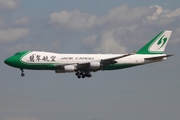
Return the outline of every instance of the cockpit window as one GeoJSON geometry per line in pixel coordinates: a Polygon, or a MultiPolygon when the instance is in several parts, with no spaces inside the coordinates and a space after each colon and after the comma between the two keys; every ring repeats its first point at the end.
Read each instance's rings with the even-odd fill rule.
{"type": "Polygon", "coordinates": [[[19,52],[14,55],[20,55],[20,52],[19,52]]]}
{"type": "Polygon", "coordinates": [[[17,52],[17,53],[13,55],[20,55],[24,54],[28,52],[31,52],[29,51],[19,51],[21,52],[17,52]]]}

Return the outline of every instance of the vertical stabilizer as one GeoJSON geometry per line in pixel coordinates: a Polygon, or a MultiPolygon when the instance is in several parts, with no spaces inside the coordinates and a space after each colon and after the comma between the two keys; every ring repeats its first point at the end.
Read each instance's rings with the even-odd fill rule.
{"type": "Polygon", "coordinates": [[[136,54],[161,54],[163,53],[165,49],[169,39],[172,32],[173,31],[166,30],[161,32],[149,42],[143,47],[138,51],[137,50],[136,54]]]}

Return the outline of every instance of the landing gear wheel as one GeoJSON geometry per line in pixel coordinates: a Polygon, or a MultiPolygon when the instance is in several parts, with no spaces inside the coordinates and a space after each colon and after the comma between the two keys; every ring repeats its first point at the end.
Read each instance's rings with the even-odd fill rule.
{"type": "Polygon", "coordinates": [[[84,72],[82,72],[78,73],[82,76],[83,76],[84,72]]]}
{"type": "Polygon", "coordinates": [[[26,75],[23,73],[20,75],[23,77],[26,75]]]}
{"type": "Polygon", "coordinates": [[[88,73],[90,74],[87,74],[87,77],[92,77],[92,74],[88,73]]]}
{"type": "Polygon", "coordinates": [[[85,78],[86,77],[84,73],[82,76],[82,78],[85,78]]]}
{"type": "Polygon", "coordinates": [[[75,75],[78,76],[80,75],[79,72],[76,72],[75,75]]]}
{"type": "Polygon", "coordinates": [[[77,76],[80,80],[81,76],[80,75],[77,76]]]}

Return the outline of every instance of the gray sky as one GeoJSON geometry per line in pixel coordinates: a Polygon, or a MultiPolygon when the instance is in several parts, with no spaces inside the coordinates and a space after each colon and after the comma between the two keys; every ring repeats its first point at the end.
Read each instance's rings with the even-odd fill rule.
{"type": "Polygon", "coordinates": [[[32,0],[0,0],[0,58],[1,62],[0,65],[1,69],[0,76],[0,120],[180,120],[180,85],[179,74],[180,68],[179,61],[180,57],[179,53],[180,49],[180,0],[175,0],[171,1],[151,0],[150,2],[141,0],[132,1],[128,0],[113,0],[110,2],[106,0],[40,0],[36,1],[32,0]],[[5,65],[3,60],[21,50],[39,50],[63,53],[124,53],[139,49],[162,30],[173,30],[172,35],[168,44],[165,52],[169,54],[175,54],[175,56],[171,57],[166,61],[122,70],[112,71],[101,71],[93,74],[92,78],[79,80],[73,73],[61,74],[55,74],[54,71],[25,71],[26,76],[22,79],[20,75],[20,70],[5,65]]]}

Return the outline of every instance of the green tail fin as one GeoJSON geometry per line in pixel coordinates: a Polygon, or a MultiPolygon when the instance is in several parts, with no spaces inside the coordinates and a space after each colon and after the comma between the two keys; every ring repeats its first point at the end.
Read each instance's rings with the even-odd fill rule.
{"type": "Polygon", "coordinates": [[[137,50],[136,54],[162,54],[164,51],[166,47],[168,41],[172,32],[173,31],[166,30],[161,32],[149,42],[143,47],[138,51],[137,50]]]}

